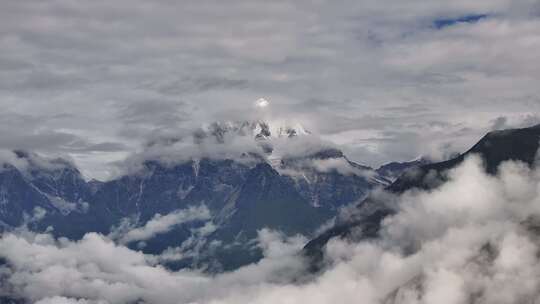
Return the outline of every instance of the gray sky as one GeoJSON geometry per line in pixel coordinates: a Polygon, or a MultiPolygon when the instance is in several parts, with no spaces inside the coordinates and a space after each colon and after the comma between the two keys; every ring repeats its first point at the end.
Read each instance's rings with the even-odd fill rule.
{"type": "Polygon", "coordinates": [[[0,9],[0,149],[22,148],[44,153],[65,154],[72,156],[88,177],[106,178],[110,173],[111,163],[141,149],[142,143],[164,134],[182,134],[206,122],[233,119],[249,119],[253,112],[253,102],[261,96],[269,100],[268,115],[302,123],[308,129],[341,146],[351,159],[374,167],[388,160],[407,160],[424,153],[439,157],[465,149],[490,129],[527,125],[540,122],[540,2],[527,0],[383,1],[378,0],[216,1],[142,1],[2,0],[0,9]],[[477,21],[437,26],[439,20],[450,20],[478,14],[487,16],[477,21]]]}

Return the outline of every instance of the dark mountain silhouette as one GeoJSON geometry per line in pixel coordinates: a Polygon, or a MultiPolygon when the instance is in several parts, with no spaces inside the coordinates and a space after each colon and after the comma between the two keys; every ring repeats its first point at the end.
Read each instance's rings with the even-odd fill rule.
{"type": "MultiPolygon", "coordinates": [[[[475,154],[481,156],[487,173],[495,175],[500,164],[505,161],[520,161],[531,166],[535,164],[540,141],[540,125],[527,128],[493,131],[484,136],[481,140],[465,153],[447,161],[423,165],[406,171],[394,182],[384,189],[390,193],[399,194],[414,188],[425,189],[432,189],[438,187],[447,180],[445,172],[450,169],[454,168],[463,162],[466,157],[475,154]]],[[[336,237],[357,240],[377,237],[380,226],[384,218],[395,212],[378,196],[372,195],[358,205],[352,216],[346,220],[340,221],[334,226],[309,242],[302,251],[311,261],[311,267],[313,271],[321,270],[323,259],[323,250],[329,240],[336,237]]]]}

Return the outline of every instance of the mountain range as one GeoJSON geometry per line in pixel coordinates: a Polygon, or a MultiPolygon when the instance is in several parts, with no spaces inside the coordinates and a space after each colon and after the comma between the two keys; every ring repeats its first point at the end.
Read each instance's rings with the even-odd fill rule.
{"type": "MultiPolygon", "coordinates": [[[[383,220],[397,212],[389,197],[416,189],[433,191],[448,181],[448,171],[457,167],[473,154],[481,157],[487,174],[497,175],[499,166],[507,160],[519,161],[531,167],[537,164],[540,141],[540,124],[534,127],[490,132],[466,152],[446,161],[432,163],[422,157],[411,162],[386,164],[377,170],[351,162],[340,150],[323,145],[320,149],[308,148],[309,153],[284,153],[283,143],[274,146],[271,138],[286,138],[285,144],[295,146],[300,135],[286,132],[279,136],[272,137],[272,133],[259,137],[260,131],[240,134],[236,128],[200,137],[200,130],[196,132],[199,144],[209,139],[221,145],[226,145],[232,132],[237,136],[246,136],[265,146],[261,154],[242,153],[236,158],[193,158],[186,161],[184,156],[173,160],[169,156],[144,159],[137,168],[109,181],[86,181],[73,163],[61,158],[45,158],[34,153],[15,150],[10,162],[3,162],[0,172],[0,229],[4,231],[29,229],[75,240],[90,232],[99,232],[118,243],[149,254],[158,263],[172,270],[192,267],[210,272],[218,272],[232,270],[262,258],[261,249],[257,247],[257,234],[263,227],[278,230],[289,236],[300,234],[313,237],[300,252],[306,257],[312,273],[326,270],[325,248],[329,241],[338,238],[353,242],[378,238],[383,220]]],[[[24,303],[23,299],[0,294],[0,303],[24,303]]],[[[389,294],[384,303],[395,303],[399,289],[389,294]]],[[[420,286],[421,277],[414,277],[403,286],[420,286]]],[[[529,229],[537,234],[538,226],[525,222],[529,229]]],[[[163,140],[167,145],[183,139],[163,140]]],[[[481,248],[489,254],[490,248],[481,248]]]]}
{"type": "Polygon", "coordinates": [[[290,236],[297,234],[314,236],[320,226],[333,220],[341,208],[363,200],[374,188],[388,186],[401,171],[424,162],[424,160],[401,164],[393,163],[376,170],[351,161],[338,149],[326,143],[322,144],[300,125],[283,125],[260,121],[211,123],[195,131],[186,138],[163,138],[150,143],[146,152],[133,158],[138,162],[131,171],[109,181],[86,181],[73,162],[59,158],[49,159],[28,151],[14,151],[14,163],[4,162],[0,171],[0,230],[10,230],[22,227],[35,231],[47,231],[56,236],[77,240],[89,232],[99,232],[133,249],[160,256],[161,262],[172,269],[195,267],[214,272],[230,270],[259,260],[262,256],[256,242],[258,231],[264,228],[278,230],[290,236]],[[166,151],[170,154],[159,154],[155,151],[166,151]]]}
{"type": "MultiPolygon", "coordinates": [[[[338,149],[326,143],[313,145],[312,134],[301,127],[277,127],[265,121],[213,123],[195,131],[190,138],[193,145],[207,147],[211,144],[223,151],[234,151],[238,154],[225,153],[219,157],[210,153],[203,157],[186,157],[180,149],[178,158],[149,153],[133,158],[141,162],[134,169],[116,178],[103,182],[94,180],[86,181],[73,162],[60,158],[46,158],[31,152],[14,150],[12,163],[3,161],[0,171],[0,231],[25,228],[75,240],[82,238],[87,232],[98,232],[134,249],[158,256],[160,263],[172,269],[192,267],[214,272],[231,270],[262,259],[262,251],[257,246],[258,231],[264,228],[278,230],[289,236],[300,234],[314,237],[305,245],[303,253],[310,258],[312,271],[323,269],[324,246],[333,238],[345,238],[353,241],[377,237],[382,220],[396,211],[379,196],[369,193],[378,188],[397,195],[411,189],[435,189],[445,182],[447,171],[457,166],[471,154],[481,155],[488,174],[496,174],[498,166],[506,160],[518,160],[530,165],[535,164],[540,136],[540,126],[518,129],[490,132],[466,152],[446,161],[433,163],[422,157],[409,162],[392,162],[375,169],[352,162],[338,149]],[[245,150],[230,147],[240,137],[254,144],[245,150]],[[347,217],[339,216],[341,208],[348,208],[347,217]],[[320,226],[331,226],[328,230],[319,231],[320,226]]],[[[150,149],[165,149],[187,140],[183,138],[168,138],[149,144],[150,149]]]]}

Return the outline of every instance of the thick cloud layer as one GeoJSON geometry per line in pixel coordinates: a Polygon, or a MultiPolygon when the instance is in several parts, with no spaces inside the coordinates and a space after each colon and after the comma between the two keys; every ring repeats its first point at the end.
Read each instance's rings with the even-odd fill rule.
{"type": "Polygon", "coordinates": [[[536,0],[412,1],[339,0],[335,1],[163,1],[88,1],[76,4],[68,0],[46,1],[5,0],[0,11],[0,119],[0,149],[20,148],[49,153],[69,153],[90,177],[107,177],[112,173],[108,162],[122,159],[152,139],[171,134],[180,135],[211,121],[244,119],[262,114],[302,122],[307,128],[342,146],[352,160],[373,165],[390,160],[406,160],[427,153],[442,157],[454,151],[462,151],[488,129],[538,122],[540,73],[536,64],[540,53],[539,6],[536,0]],[[262,97],[270,101],[270,106],[255,108],[252,103],[262,97]],[[479,14],[487,16],[479,20],[463,18],[479,14]],[[437,26],[443,19],[448,26],[437,26]]]}
{"type": "Polygon", "coordinates": [[[305,241],[302,237],[285,238],[278,233],[262,230],[258,237],[266,256],[259,264],[247,266],[233,272],[210,276],[193,271],[170,272],[159,266],[153,266],[153,258],[117,245],[106,237],[91,233],[78,242],[70,242],[64,239],[54,240],[48,235],[25,232],[4,235],[0,242],[0,251],[10,266],[4,266],[1,271],[4,281],[2,293],[11,292],[41,303],[126,303],[138,301],[149,303],[304,303],[491,303],[534,303],[540,299],[539,231],[540,221],[540,173],[520,163],[507,162],[502,165],[497,176],[486,175],[478,158],[472,157],[449,173],[450,181],[439,188],[428,192],[410,191],[395,199],[397,214],[384,221],[380,239],[353,243],[335,240],[330,242],[326,251],[329,267],[323,274],[314,277],[304,274],[304,262],[296,253],[305,241]]]}

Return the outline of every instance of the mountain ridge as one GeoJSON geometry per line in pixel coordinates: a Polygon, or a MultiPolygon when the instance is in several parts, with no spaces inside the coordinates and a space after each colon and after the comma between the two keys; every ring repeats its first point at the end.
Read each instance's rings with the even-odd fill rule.
{"type": "MultiPolygon", "coordinates": [[[[534,165],[538,159],[538,149],[540,145],[540,124],[526,128],[502,130],[489,132],[467,151],[454,158],[442,162],[425,164],[405,172],[384,190],[390,193],[399,194],[414,188],[426,190],[431,190],[440,186],[447,180],[446,172],[463,162],[466,157],[474,154],[479,155],[484,163],[485,170],[489,174],[495,175],[499,165],[505,161],[521,161],[530,167],[534,165]]],[[[394,209],[386,205],[384,196],[381,198],[371,195],[355,207],[354,214],[348,219],[340,222],[309,241],[304,247],[302,252],[310,261],[310,268],[314,272],[324,269],[324,248],[329,241],[334,238],[350,239],[355,241],[377,237],[378,232],[383,219],[395,213],[394,209]],[[362,231],[361,235],[352,231],[362,231]]]]}
{"type": "MultiPolygon", "coordinates": [[[[278,148],[261,149],[259,154],[250,154],[238,149],[234,153],[210,157],[161,157],[157,154],[143,154],[134,169],[109,181],[85,181],[73,163],[59,159],[42,159],[30,152],[14,151],[18,158],[26,161],[27,165],[19,169],[12,167],[14,176],[19,176],[20,187],[12,190],[17,194],[27,188],[32,190],[24,193],[36,193],[27,206],[18,212],[18,216],[1,228],[7,230],[24,224],[33,231],[49,231],[55,236],[78,240],[90,231],[108,235],[120,232],[119,228],[144,229],[149,222],[172,218],[179,211],[202,206],[209,209],[211,219],[171,223],[162,231],[142,240],[129,241],[126,246],[152,254],[160,254],[170,250],[182,250],[186,259],[169,261],[166,265],[174,269],[189,267],[205,268],[212,272],[234,269],[262,258],[260,249],[252,247],[259,229],[266,228],[280,230],[289,235],[301,234],[310,235],[322,224],[335,216],[340,208],[362,199],[374,188],[387,185],[388,181],[378,175],[373,169],[349,161],[340,150],[319,143],[317,138],[306,131],[279,129],[281,133],[268,133],[265,126],[244,124],[252,133],[237,134],[241,128],[232,128],[234,136],[247,137],[257,145],[279,144],[278,148]],[[197,250],[202,254],[195,260],[188,250],[197,250]],[[30,221],[37,207],[42,208],[38,217],[30,221]],[[277,151],[281,154],[274,158],[267,156],[277,151]]],[[[222,129],[215,128],[206,136],[202,136],[202,142],[195,141],[189,144],[199,145],[210,139],[217,149],[226,148],[230,139],[222,129]]],[[[151,145],[157,151],[163,146],[176,145],[178,141],[170,140],[151,145]]]]}

